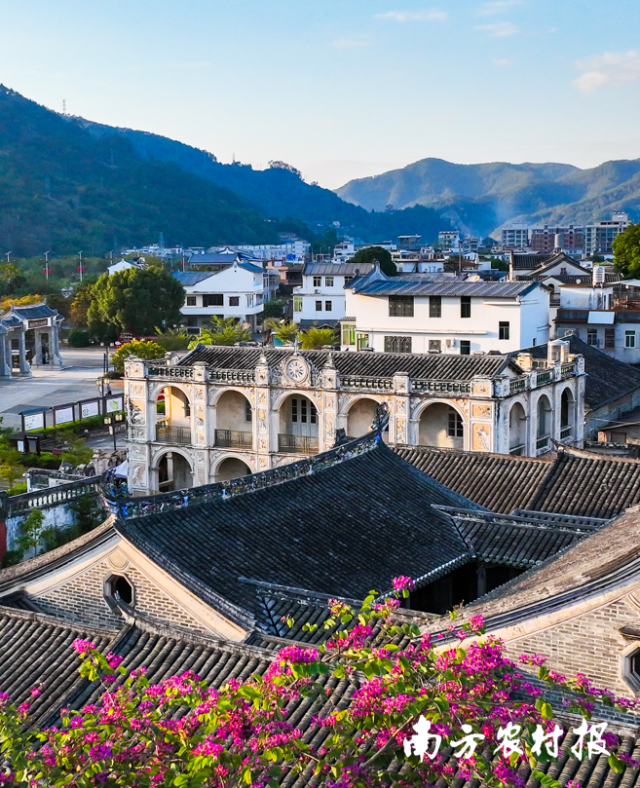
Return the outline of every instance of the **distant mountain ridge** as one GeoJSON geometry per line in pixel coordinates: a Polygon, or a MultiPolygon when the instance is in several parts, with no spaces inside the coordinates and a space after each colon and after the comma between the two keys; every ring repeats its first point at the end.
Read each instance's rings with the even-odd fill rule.
{"type": "Polygon", "coordinates": [[[571,165],[552,163],[535,164],[527,163],[517,165],[503,162],[467,165],[454,164],[440,159],[428,158],[376,176],[354,179],[335,191],[343,199],[370,210],[401,209],[418,204],[438,210],[460,227],[475,234],[486,235],[510,221],[526,221],[530,223],[585,223],[608,217],[613,210],[627,210],[632,218],[640,218],[640,159],[610,161],[593,168],[583,170],[571,165]]]}

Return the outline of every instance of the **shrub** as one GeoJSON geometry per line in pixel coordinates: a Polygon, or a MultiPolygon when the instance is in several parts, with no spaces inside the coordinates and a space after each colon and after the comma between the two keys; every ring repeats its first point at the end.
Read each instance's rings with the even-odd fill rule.
{"type": "Polygon", "coordinates": [[[126,359],[131,356],[149,360],[159,359],[164,357],[165,351],[156,341],[134,340],[121,346],[112,357],[112,362],[114,367],[119,374],[124,374],[124,364],[126,359]]]}
{"type": "Polygon", "coordinates": [[[72,328],[69,332],[67,339],[69,346],[75,348],[83,348],[91,345],[89,332],[85,330],[77,328],[72,328]]]}

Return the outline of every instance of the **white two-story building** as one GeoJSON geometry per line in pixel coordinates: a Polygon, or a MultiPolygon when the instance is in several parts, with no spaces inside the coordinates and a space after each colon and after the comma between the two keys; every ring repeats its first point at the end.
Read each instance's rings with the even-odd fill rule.
{"type": "Polygon", "coordinates": [[[548,342],[549,336],[549,289],[539,282],[492,282],[461,280],[444,277],[403,276],[387,277],[377,266],[368,275],[354,280],[346,290],[346,316],[342,320],[342,350],[359,350],[372,349],[379,352],[410,353],[442,353],[466,355],[491,352],[506,353],[548,342]]]}
{"type": "Polygon", "coordinates": [[[335,263],[308,263],[303,270],[302,286],[295,288],[293,294],[293,321],[304,326],[328,324],[336,324],[345,314],[345,288],[354,278],[368,274],[373,270],[373,264],[335,263]]]}
{"type": "Polygon", "coordinates": [[[256,327],[257,317],[263,310],[264,279],[265,271],[261,268],[250,263],[236,261],[231,265],[223,267],[216,271],[176,272],[172,275],[185,287],[186,293],[185,303],[181,310],[186,320],[187,327],[195,333],[204,325],[208,324],[214,316],[236,319],[240,323],[248,323],[253,331],[256,327]]]}

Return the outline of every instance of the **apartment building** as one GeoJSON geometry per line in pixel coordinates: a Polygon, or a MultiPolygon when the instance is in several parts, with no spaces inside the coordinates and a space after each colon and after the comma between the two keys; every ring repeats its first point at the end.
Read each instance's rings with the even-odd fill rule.
{"type": "Polygon", "coordinates": [[[293,321],[302,325],[336,324],[345,314],[345,286],[357,277],[368,274],[373,268],[373,264],[357,264],[345,262],[346,263],[307,263],[302,274],[302,285],[293,290],[293,321]]]}

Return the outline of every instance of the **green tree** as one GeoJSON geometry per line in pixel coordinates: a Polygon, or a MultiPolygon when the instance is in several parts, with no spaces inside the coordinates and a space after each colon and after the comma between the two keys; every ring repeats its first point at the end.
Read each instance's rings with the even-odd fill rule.
{"type": "Polygon", "coordinates": [[[170,328],[163,331],[156,329],[157,336],[154,341],[163,348],[166,352],[187,349],[191,336],[187,334],[186,327],[181,326],[174,328],[170,328]]]}
{"type": "Polygon", "coordinates": [[[87,446],[84,438],[74,436],[69,442],[68,448],[62,455],[62,459],[70,463],[75,468],[80,465],[85,465],[91,461],[94,453],[92,448],[87,446]]]}
{"type": "Polygon", "coordinates": [[[123,375],[125,360],[130,356],[134,356],[142,359],[151,360],[162,358],[165,354],[165,350],[157,343],[153,341],[138,340],[134,340],[121,346],[112,357],[112,362],[116,371],[123,375]]]}
{"type": "Polygon", "coordinates": [[[299,334],[301,345],[303,349],[318,349],[323,347],[336,345],[337,341],[336,332],[332,329],[311,328],[307,331],[299,334]]]}
{"type": "Polygon", "coordinates": [[[264,319],[273,318],[282,318],[283,313],[283,309],[287,300],[283,298],[277,298],[268,301],[264,304],[263,315],[264,319]]]}
{"type": "Polygon", "coordinates": [[[278,339],[282,344],[293,343],[298,333],[299,328],[296,323],[288,322],[283,319],[268,318],[264,323],[264,327],[270,330],[272,335],[278,339]]]}
{"type": "Polygon", "coordinates": [[[99,525],[104,521],[105,516],[94,495],[83,495],[68,505],[73,513],[74,521],[74,526],[78,531],[78,535],[82,535],[88,533],[99,525]]]}
{"type": "Polygon", "coordinates": [[[352,263],[369,264],[375,261],[379,262],[382,272],[389,276],[397,276],[397,271],[396,267],[392,260],[390,252],[383,248],[378,246],[372,246],[359,250],[350,261],[352,263]]]}
{"type": "Polygon", "coordinates": [[[626,231],[615,238],[612,245],[614,253],[614,263],[616,268],[626,277],[636,277],[640,275],[640,222],[630,226],[626,231]]]}
{"type": "Polygon", "coordinates": [[[250,330],[235,322],[235,318],[225,318],[214,316],[211,322],[211,328],[203,327],[200,334],[189,343],[189,349],[193,349],[198,344],[232,346],[241,341],[249,341],[252,339],[250,330]]]}
{"type": "Polygon", "coordinates": [[[119,333],[125,331],[140,336],[153,334],[156,328],[162,328],[176,325],[181,319],[180,309],[184,304],[185,290],[178,280],[169,273],[160,268],[154,267],[145,269],[133,268],[118,272],[111,276],[103,274],[92,288],[93,301],[89,306],[87,312],[88,323],[90,328],[107,324],[119,333]]]}
{"type": "Polygon", "coordinates": [[[0,477],[8,481],[9,487],[13,487],[16,479],[21,477],[24,472],[24,468],[22,464],[23,455],[16,449],[11,447],[5,441],[0,447],[0,477]]]}
{"type": "Polygon", "coordinates": [[[44,521],[45,517],[43,512],[39,509],[32,509],[29,514],[20,526],[20,537],[16,540],[23,552],[33,551],[33,557],[37,556],[37,551],[41,544],[45,530],[44,521]]]}

